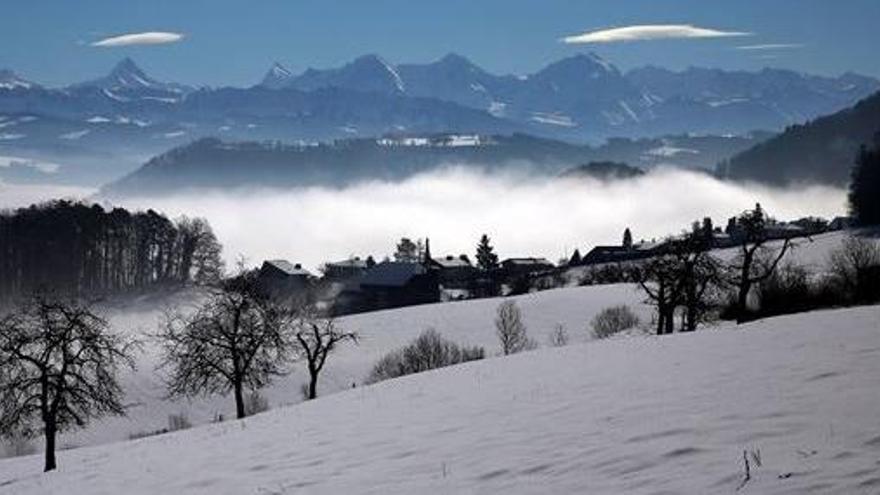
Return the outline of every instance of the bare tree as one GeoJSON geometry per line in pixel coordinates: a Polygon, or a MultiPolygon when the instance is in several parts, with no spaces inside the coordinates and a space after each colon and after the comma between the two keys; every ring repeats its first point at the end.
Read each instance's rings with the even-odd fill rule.
{"type": "Polygon", "coordinates": [[[680,304],[682,297],[682,286],[678,261],[675,256],[665,253],[654,257],[641,264],[637,269],[633,270],[634,276],[648,297],[647,302],[657,307],[657,335],[672,334],[674,327],[674,315],[676,307],[680,304]]]}
{"type": "Polygon", "coordinates": [[[830,268],[835,281],[847,298],[849,303],[872,303],[880,294],[880,246],[870,239],[848,236],[839,248],[832,252],[830,256],[830,268]]]}
{"type": "Polygon", "coordinates": [[[732,275],[730,281],[736,288],[737,296],[736,303],[738,324],[744,322],[748,315],[748,297],[753,286],[770,277],[786,253],[792,246],[791,238],[786,236],[781,247],[775,252],[765,244],[770,240],[767,229],[767,219],[760,205],[756,204],[755,208],[742,213],[737,220],[738,230],[737,234],[740,238],[739,253],[731,266],[732,275]]]}
{"type": "Polygon", "coordinates": [[[107,415],[124,415],[123,392],[117,377],[120,368],[134,369],[133,352],[138,343],[110,333],[108,323],[94,312],[89,303],[36,294],[0,321],[0,433],[4,436],[14,435],[34,436],[41,428],[45,441],[44,471],[56,470],[56,438],[59,433],[75,427],[83,427],[92,419],[107,415]]]}
{"type": "Polygon", "coordinates": [[[710,307],[708,295],[712,289],[719,287],[722,276],[722,267],[720,262],[708,252],[711,246],[711,239],[696,222],[694,230],[671,244],[670,250],[676,259],[679,281],[681,289],[681,304],[684,309],[682,331],[695,331],[699,322],[703,320],[707,311],[710,307]]]}
{"type": "Polygon", "coordinates": [[[498,307],[495,322],[496,330],[504,356],[532,349],[537,346],[535,342],[528,337],[526,327],[522,321],[521,311],[514,301],[508,300],[501,303],[498,307]]]}
{"type": "Polygon", "coordinates": [[[194,312],[169,311],[157,336],[164,354],[159,368],[169,371],[167,385],[169,397],[188,396],[217,393],[224,395],[232,391],[235,399],[237,418],[246,416],[245,389],[257,390],[269,384],[274,376],[286,374],[288,365],[294,354],[293,340],[284,321],[286,312],[261,294],[257,286],[254,272],[247,272],[222,282],[194,312]]]}
{"type": "Polygon", "coordinates": [[[307,399],[311,400],[317,397],[317,384],[319,375],[323,368],[330,353],[340,344],[346,341],[357,342],[357,334],[353,332],[347,332],[337,327],[335,321],[329,318],[325,319],[317,317],[313,310],[306,309],[299,312],[295,318],[295,335],[298,350],[306,357],[310,380],[308,387],[307,399]]]}

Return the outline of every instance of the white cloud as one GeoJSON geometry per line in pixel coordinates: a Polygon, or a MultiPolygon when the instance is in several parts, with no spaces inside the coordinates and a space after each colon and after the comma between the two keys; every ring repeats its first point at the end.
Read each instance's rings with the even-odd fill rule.
{"type": "Polygon", "coordinates": [[[676,25],[668,24],[666,25],[637,25],[593,31],[565,37],[562,41],[569,44],[596,44],[637,41],[673,39],[692,39],[749,36],[753,33],[734,31],[728,31],[699,27],[687,24],[676,25]]]}
{"type": "Polygon", "coordinates": [[[751,45],[737,46],[736,50],[753,51],[773,50],[790,49],[797,49],[802,48],[806,45],[801,44],[789,43],[778,43],[774,44],[761,44],[751,45]]]}
{"type": "Polygon", "coordinates": [[[809,215],[832,217],[845,212],[846,194],[844,190],[820,187],[780,189],[723,182],[705,174],[675,170],[659,170],[639,179],[610,183],[588,180],[557,180],[518,173],[481,173],[468,168],[452,168],[414,176],[401,182],[369,181],[341,188],[314,187],[286,190],[252,190],[185,193],[168,197],[131,197],[118,201],[123,206],[161,211],[174,218],[182,214],[207,217],[224,246],[224,257],[231,263],[242,254],[252,265],[271,258],[286,258],[313,268],[326,261],[373,254],[378,259],[391,254],[396,241],[404,235],[415,238],[429,236],[435,255],[471,253],[480,234],[489,233],[502,257],[533,255],[555,260],[577,248],[584,250],[599,244],[618,243],[625,227],[629,226],[637,240],[678,233],[693,221],[710,215],[722,227],[726,219],[760,202],[772,215],[784,220],[809,215]]]}
{"type": "Polygon", "coordinates": [[[144,32],[142,33],[134,33],[111,37],[107,38],[91,43],[91,46],[98,47],[115,47],[137,45],[150,45],[174,43],[180,41],[184,38],[184,34],[169,32],[144,32]]]}

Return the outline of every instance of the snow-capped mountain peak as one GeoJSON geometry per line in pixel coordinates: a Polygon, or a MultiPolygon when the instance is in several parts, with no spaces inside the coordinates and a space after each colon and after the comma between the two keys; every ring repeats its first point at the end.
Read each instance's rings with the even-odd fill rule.
{"type": "Polygon", "coordinates": [[[377,92],[389,94],[401,94],[406,92],[406,86],[396,66],[388,62],[378,55],[371,54],[362,56],[343,66],[338,68],[322,70],[309,69],[298,77],[292,79],[290,85],[305,91],[310,91],[321,88],[334,87],[369,92],[377,92]]]}
{"type": "Polygon", "coordinates": [[[0,89],[30,89],[37,86],[37,85],[20,77],[12,71],[7,69],[0,69],[0,89]]]}
{"type": "Polygon", "coordinates": [[[278,89],[288,85],[293,77],[293,73],[279,62],[274,62],[261,81],[260,86],[272,89],[278,89]]]}
{"type": "Polygon", "coordinates": [[[126,57],[115,66],[107,77],[107,81],[113,83],[116,87],[137,88],[156,88],[162,84],[152,79],[130,58],[126,57]]]}
{"type": "Polygon", "coordinates": [[[355,59],[350,66],[355,67],[359,70],[369,71],[373,71],[378,68],[386,73],[391,79],[397,90],[402,93],[405,92],[405,85],[396,67],[377,54],[369,54],[355,59]]]}
{"type": "Polygon", "coordinates": [[[72,88],[97,88],[110,98],[116,100],[138,98],[149,98],[154,99],[159,98],[167,101],[176,100],[192,90],[190,87],[174,83],[161,82],[149,76],[130,58],[126,57],[114,66],[107,76],[75,85],[72,88]]]}

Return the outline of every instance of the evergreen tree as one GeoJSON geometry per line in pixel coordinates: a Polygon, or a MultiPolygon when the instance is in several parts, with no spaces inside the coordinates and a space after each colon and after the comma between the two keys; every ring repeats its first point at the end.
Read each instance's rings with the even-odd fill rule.
{"type": "Polygon", "coordinates": [[[401,262],[416,263],[420,261],[420,252],[424,250],[420,240],[418,244],[405,237],[400,240],[401,241],[397,244],[394,256],[395,261],[401,262]]]}
{"type": "Polygon", "coordinates": [[[880,224],[880,132],[875,136],[873,149],[862,145],[853,170],[849,193],[849,199],[850,213],[854,220],[856,225],[863,226],[876,225],[880,224]]]}
{"type": "Polygon", "coordinates": [[[622,246],[627,249],[631,249],[633,244],[632,236],[631,232],[629,228],[626,228],[623,235],[623,239],[622,246]]]}
{"type": "Polygon", "coordinates": [[[568,262],[569,266],[576,266],[580,264],[582,260],[581,254],[580,253],[578,249],[575,249],[575,250],[568,262]]]}
{"type": "Polygon", "coordinates": [[[477,265],[480,270],[488,272],[498,268],[498,256],[493,252],[494,248],[491,246],[489,237],[485,234],[483,234],[478,244],[476,253],[477,265]]]}

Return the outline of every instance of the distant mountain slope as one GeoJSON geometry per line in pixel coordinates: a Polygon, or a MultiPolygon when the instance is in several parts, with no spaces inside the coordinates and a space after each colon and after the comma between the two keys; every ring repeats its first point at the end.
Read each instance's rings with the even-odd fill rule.
{"type": "Polygon", "coordinates": [[[377,139],[344,139],[331,143],[290,145],[277,142],[226,142],[215,139],[202,139],[155,157],[133,173],[104,187],[102,191],[107,196],[171,193],[186,189],[243,187],[286,187],[316,185],[338,186],[362,180],[397,180],[446,165],[457,165],[488,169],[522,167],[552,175],[574,166],[593,161],[613,160],[631,163],[636,169],[668,164],[705,169],[715,164],[720,158],[755,145],[763,136],[735,138],[708,138],[681,136],[639,140],[617,139],[597,148],[519,134],[508,135],[464,134],[390,135],[377,139]]]}
{"type": "Polygon", "coordinates": [[[642,176],[646,173],[641,169],[633,167],[623,163],[611,162],[591,162],[587,164],[577,166],[567,170],[560,174],[560,178],[573,179],[583,179],[588,178],[602,180],[617,180],[628,179],[642,176]]]}
{"type": "Polygon", "coordinates": [[[880,131],[880,92],[861,101],[853,107],[807,123],[790,127],[780,135],[739,154],[719,166],[719,172],[735,180],[751,180],[774,184],[784,184],[801,182],[843,185],[848,183],[858,147],[871,141],[874,134],[880,131]]]}

